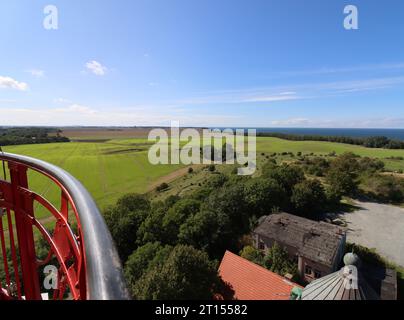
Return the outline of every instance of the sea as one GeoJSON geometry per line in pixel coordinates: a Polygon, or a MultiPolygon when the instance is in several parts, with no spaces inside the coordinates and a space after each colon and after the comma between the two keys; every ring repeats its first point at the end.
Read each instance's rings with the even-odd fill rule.
{"type": "Polygon", "coordinates": [[[252,128],[257,130],[257,133],[278,133],[300,135],[307,135],[330,136],[343,136],[359,138],[365,137],[382,136],[395,140],[404,140],[404,129],[364,129],[354,128],[350,129],[344,128],[252,128]]]}

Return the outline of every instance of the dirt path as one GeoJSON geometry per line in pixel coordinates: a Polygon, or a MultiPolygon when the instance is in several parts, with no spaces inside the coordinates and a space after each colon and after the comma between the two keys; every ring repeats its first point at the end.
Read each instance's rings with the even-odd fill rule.
{"type": "Polygon", "coordinates": [[[195,170],[203,166],[201,165],[194,165],[176,170],[165,176],[161,177],[150,185],[149,186],[147,190],[148,192],[154,190],[155,188],[163,183],[168,183],[172,182],[177,179],[184,176],[188,173],[189,168],[191,167],[195,170]]]}
{"type": "Polygon", "coordinates": [[[385,172],[380,174],[388,176],[393,176],[399,178],[404,179],[404,173],[389,172],[385,172]]]}
{"type": "Polygon", "coordinates": [[[404,267],[404,209],[396,206],[380,204],[371,202],[367,202],[355,201],[360,209],[354,212],[341,214],[341,218],[347,222],[349,230],[347,236],[347,241],[352,242],[371,248],[375,248],[377,252],[389,260],[398,264],[404,267]]]}

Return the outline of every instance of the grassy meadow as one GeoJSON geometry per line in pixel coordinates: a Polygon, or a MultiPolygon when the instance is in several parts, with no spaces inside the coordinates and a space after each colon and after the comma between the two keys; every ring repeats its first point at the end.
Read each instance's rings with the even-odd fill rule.
{"type": "MultiPolygon", "coordinates": [[[[130,192],[143,193],[147,192],[154,188],[157,184],[166,181],[172,181],[186,173],[183,165],[153,165],[149,163],[147,155],[151,143],[144,138],[132,138],[128,137],[89,141],[87,136],[83,142],[59,143],[31,145],[10,146],[3,148],[7,152],[31,156],[52,163],[65,169],[82,182],[92,195],[101,209],[108,205],[113,203],[122,195],[130,192]]],[[[327,155],[334,151],[338,154],[350,151],[361,156],[379,158],[385,161],[388,170],[404,170],[404,161],[385,159],[391,157],[404,157],[404,150],[373,149],[357,146],[327,142],[305,141],[290,141],[266,137],[258,137],[257,144],[258,167],[265,160],[266,156],[271,153],[291,152],[295,153],[300,152],[304,154],[327,155]]],[[[47,198],[58,207],[59,192],[52,182],[36,173],[30,172],[30,187],[47,198]]],[[[38,209],[37,216],[47,215],[38,209]]],[[[195,186],[201,181],[188,181],[195,186]]],[[[187,186],[178,185],[179,189],[187,186]]]]}
{"type": "MultiPolygon", "coordinates": [[[[148,145],[146,139],[135,139],[131,140],[113,140],[105,142],[77,142],[54,144],[28,145],[6,147],[3,151],[34,157],[54,164],[64,169],[80,180],[92,195],[101,209],[108,205],[113,203],[123,194],[131,192],[144,193],[157,180],[180,168],[180,165],[159,165],[155,166],[150,164],[147,157],[148,145]]],[[[35,191],[43,195],[59,208],[58,199],[60,195],[53,182],[37,173],[30,171],[30,187],[35,191]]],[[[42,212],[38,212],[37,216],[41,216],[42,212]]]]}

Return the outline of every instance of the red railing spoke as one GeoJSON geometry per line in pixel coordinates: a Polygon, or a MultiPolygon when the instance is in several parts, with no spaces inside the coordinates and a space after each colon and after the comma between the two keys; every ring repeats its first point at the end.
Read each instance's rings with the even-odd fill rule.
{"type": "Polygon", "coordinates": [[[42,299],[41,294],[46,293],[52,299],[127,299],[128,295],[123,278],[118,256],[110,235],[96,205],[91,197],[79,182],[66,172],[50,164],[32,158],[4,153],[0,153],[0,160],[8,166],[9,175],[7,179],[4,171],[4,179],[0,179],[0,213],[4,213],[0,220],[0,245],[4,278],[0,280],[0,300],[23,299],[42,299]],[[46,177],[60,189],[60,210],[41,195],[30,189],[28,170],[36,171],[46,177]],[[48,276],[43,273],[49,265],[55,270],[56,286],[50,289],[44,286],[40,279],[48,276]],[[48,244],[46,248],[41,247],[41,257],[37,257],[36,243],[48,244]],[[49,218],[40,219],[36,218],[40,207],[41,213],[45,209],[49,218]],[[51,232],[47,229],[51,225],[51,232]]]}
{"type": "MultiPolygon", "coordinates": [[[[3,218],[4,214],[3,209],[1,209],[0,214],[0,234],[1,248],[3,259],[4,270],[6,279],[7,286],[10,286],[11,281],[10,280],[10,276],[9,271],[7,254],[5,241],[3,223],[3,218]]],[[[2,286],[0,282],[0,289],[2,289],[2,286]]]]}

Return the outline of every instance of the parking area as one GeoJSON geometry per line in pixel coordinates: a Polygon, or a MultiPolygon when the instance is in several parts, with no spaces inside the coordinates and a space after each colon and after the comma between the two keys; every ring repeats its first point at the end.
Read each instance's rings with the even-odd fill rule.
{"type": "Polygon", "coordinates": [[[380,204],[371,202],[366,202],[356,201],[357,206],[361,209],[350,213],[345,213],[340,217],[347,222],[348,226],[347,242],[353,242],[371,248],[375,248],[378,253],[389,260],[404,267],[404,209],[396,206],[380,204]]]}

